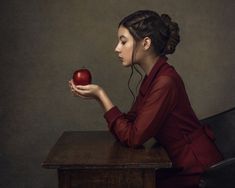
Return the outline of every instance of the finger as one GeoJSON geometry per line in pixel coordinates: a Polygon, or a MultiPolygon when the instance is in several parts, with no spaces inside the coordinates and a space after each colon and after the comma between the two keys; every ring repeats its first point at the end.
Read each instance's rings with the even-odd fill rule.
{"type": "Polygon", "coordinates": [[[72,90],[73,87],[72,83],[69,81],[69,86],[72,90]]]}
{"type": "Polygon", "coordinates": [[[75,91],[71,90],[71,93],[75,96],[77,96],[77,93],[75,91]]]}
{"type": "Polygon", "coordinates": [[[90,89],[90,85],[77,85],[75,86],[77,89],[84,90],[90,89]]]}
{"type": "Polygon", "coordinates": [[[75,96],[83,96],[77,92],[73,90],[71,90],[71,93],[75,96]]]}
{"type": "Polygon", "coordinates": [[[71,92],[75,93],[77,95],[82,95],[83,96],[87,94],[87,92],[83,90],[80,90],[76,88],[71,88],[71,92]]]}
{"type": "Polygon", "coordinates": [[[88,93],[87,91],[78,89],[75,89],[75,93],[76,92],[79,94],[84,96],[85,95],[88,93]]]}
{"type": "Polygon", "coordinates": [[[70,88],[71,92],[75,93],[79,93],[80,91],[73,87],[70,88]]]}
{"type": "Polygon", "coordinates": [[[70,84],[69,83],[69,88],[72,90],[74,90],[73,86],[70,84]]]}
{"type": "Polygon", "coordinates": [[[75,84],[71,82],[71,88],[75,90],[77,90],[76,85],[75,84]]]}
{"type": "Polygon", "coordinates": [[[72,84],[72,80],[69,80],[68,82],[71,86],[72,84]]]}
{"type": "Polygon", "coordinates": [[[72,93],[76,93],[76,91],[72,89],[71,90],[72,93]]]}
{"type": "Polygon", "coordinates": [[[69,87],[71,90],[75,90],[74,89],[70,84],[69,87]]]}
{"type": "Polygon", "coordinates": [[[72,86],[75,87],[75,85],[73,81],[74,80],[71,80],[69,81],[72,86]]]}

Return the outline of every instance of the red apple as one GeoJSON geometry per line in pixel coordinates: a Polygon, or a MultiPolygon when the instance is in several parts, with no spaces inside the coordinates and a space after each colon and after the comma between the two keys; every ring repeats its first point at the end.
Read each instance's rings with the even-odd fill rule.
{"type": "Polygon", "coordinates": [[[73,74],[73,81],[75,85],[86,85],[91,84],[92,78],[91,74],[89,70],[85,68],[80,69],[76,70],[73,74]]]}

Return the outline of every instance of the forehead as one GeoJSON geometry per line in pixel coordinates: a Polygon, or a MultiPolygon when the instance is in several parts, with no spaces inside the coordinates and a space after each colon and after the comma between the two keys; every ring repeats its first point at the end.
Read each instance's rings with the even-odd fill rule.
{"type": "Polygon", "coordinates": [[[121,25],[118,29],[118,37],[121,38],[121,37],[132,38],[132,37],[128,29],[122,26],[121,25]]]}

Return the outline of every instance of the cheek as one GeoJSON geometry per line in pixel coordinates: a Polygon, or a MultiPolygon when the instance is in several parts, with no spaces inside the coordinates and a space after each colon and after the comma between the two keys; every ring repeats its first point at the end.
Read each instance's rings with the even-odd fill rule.
{"type": "Polygon", "coordinates": [[[128,46],[125,51],[125,54],[128,56],[132,56],[132,46],[128,46]]]}
{"type": "Polygon", "coordinates": [[[127,61],[131,60],[132,54],[132,53],[131,49],[126,49],[124,53],[122,54],[125,56],[126,60],[129,60],[127,61]]]}

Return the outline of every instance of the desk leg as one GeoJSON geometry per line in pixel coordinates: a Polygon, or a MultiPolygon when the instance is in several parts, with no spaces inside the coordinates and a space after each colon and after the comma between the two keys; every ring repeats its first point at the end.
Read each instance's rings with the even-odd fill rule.
{"type": "Polygon", "coordinates": [[[70,188],[71,186],[71,179],[69,171],[62,170],[58,169],[58,176],[59,184],[59,188],[70,188]]]}
{"type": "Polygon", "coordinates": [[[145,169],[144,172],[144,188],[156,188],[156,178],[155,169],[145,169]]]}

